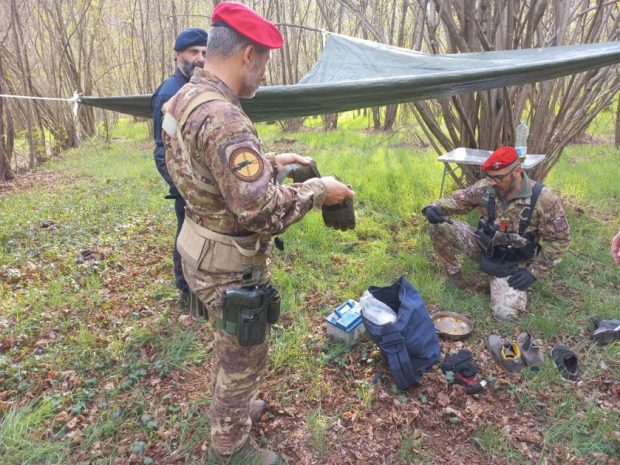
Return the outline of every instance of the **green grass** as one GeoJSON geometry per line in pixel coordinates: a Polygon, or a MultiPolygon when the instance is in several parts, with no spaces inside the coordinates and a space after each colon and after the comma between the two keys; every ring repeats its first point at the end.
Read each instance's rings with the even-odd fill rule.
{"type": "Polygon", "coordinates": [[[308,432],[312,446],[318,458],[324,457],[329,447],[329,440],[327,436],[328,426],[328,418],[319,410],[314,410],[309,413],[306,419],[306,423],[308,432]]]}
{"type": "MultiPolygon", "coordinates": [[[[143,443],[142,458],[174,455],[189,463],[205,463],[201,446],[208,436],[209,371],[212,331],[201,324],[179,325],[170,253],[175,223],[172,203],[164,198],[166,187],[154,168],[148,132],[144,124],[120,121],[109,147],[90,142],[41,167],[41,182],[27,190],[0,197],[0,385],[10,406],[0,412],[0,463],[70,463],[91,460],[90,451],[97,451],[102,464],[127,456],[134,443],[143,443]],[[96,252],[93,260],[80,260],[86,250],[96,252]],[[176,393],[189,391],[188,398],[179,398],[176,393]]],[[[354,231],[340,232],[324,228],[320,214],[314,211],[284,234],[285,251],[274,256],[273,281],[283,298],[283,319],[272,332],[268,379],[269,401],[277,409],[299,409],[300,430],[314,457],[326,461],[334,442],[334,427],[348,411],[370,416],[388,407],[368,376],[376,362],[369,355],[373,345],[366,340],[353,347],[328,342],[321,321],[335,305],[349,298],[358,298],[369,285],[386,285],[405,274],[433,308],[469,313],[477,322],[470,346],[481,347],[488,333],[513,334],[515,326],[491,318],[487,295],[465,293],[448,285],[432,253],[421,208],[438,196],[442,170],[433,151],[416,148],[408,130],[387,134],[366,131],[367,119],[343,116],[336,131],[323,133],[316,118],[301,132],[281,133],[277,125],[258,125],[267,150],[281,150],[287,138],[286,150],[313,156],[323,175],[333,174],[355,187],[358,225],[354,231]],[[339,390],[343,402],[332,409],[322,407],[339,390]]],[[[587,338],[593,317],[620,318],[620,273],[609,259],[609,243],[620,222],[620,186],[617,181],[618,149],[610,145],[570,146],[545,183],[563,195],[573,238],[568,254],[552,275],[536,283],[527,309],[515,324],[541,338],[547,350],[558,342],[567,343],[580,354],[585,389],[564,385],[550,361],[542,371],[508,387],[520,412],[533,415],[544,434],[540,463],[559,461],[557,447],[592,464],[600,455],[617,456],[618,409],[598,405],[604,382],[620,383],[619,346],[592,347],[587,338]]],[[[465,440],[489,461],[522,462],[522,453],[504,438],[504,432],[490,421],[482,421],[465,440]]],[[[444,451],[424,435],[401,430],[390,453],[400,463],[430,463],[444,451]]],[[[473,264],[465,263],[465,275],[481,277],[473,264]]],[[[397,394],[410,404],[417,402],[418,393],[397,394]]]]}
{"type": "Polygon", "coordinates": [[[472,441],[490,457],[492,461],[500,457],[508,463],[513,463],[520,464],[526,462],[523,454],[513,448],[510,444],[506,435],[511,433],[509,425],[505,432],[494,426],[485,426],[475,431],[472,437],[472,441]]]}
{"type": "Polygon", "coordinates": [[[405,464],[419,464],[434,463],[426,452],[422,451],[422,435],[421,431],[416,429],[411,434],[402,434],[400,438],[400,443],[394,458],[399,461],[405,464]]]}
{"type": "Polygon", "coordinates": [[[42,429],[53,416],[55,408],[54,403],[48,400],[34,401],[18,409],[11,409],[2,416],[0,424],[0,438],[2,442],[0,449],[0,463],[26,464],[30,465],[67,463],[69,451],[61,444],[41,434],[42,429]]]}

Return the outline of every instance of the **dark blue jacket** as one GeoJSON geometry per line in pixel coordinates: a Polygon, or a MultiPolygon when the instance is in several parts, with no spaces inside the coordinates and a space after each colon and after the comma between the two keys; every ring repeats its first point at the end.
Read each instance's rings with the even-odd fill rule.
{"type": "Polygon", "coordinates": [[[165,149],[161,135],[163,114],[161,110],[164,103],[177,93],[189,80],[177,67],[174,74],[168,78],[157,88],[152,96],[151,102],[151,106],[153,118],[154,130],[153,132],[155,144],[154,155],[155,163],[159,172],[170,187],[170,195],[174,197],[180,196],[168,171],[165,160],[165,149]]]}

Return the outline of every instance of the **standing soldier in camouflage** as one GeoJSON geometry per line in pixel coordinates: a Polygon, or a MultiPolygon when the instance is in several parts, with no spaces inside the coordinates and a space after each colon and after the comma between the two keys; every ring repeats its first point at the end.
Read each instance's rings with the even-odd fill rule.
{"type": "Polygon", "coordinates": [[[254,448],[248,440],[253,419],[260,418],[262,402],[255,400],[268,355],[268,328],[277,320],[279,309],[278,293],[270,286],[269,259],[273,235],[284,231],[312,209],[351,201],[355,192],[332,177],[313,178],[301,183],[282,185],[275,183],[276,174],[292,163],[308,165],[309,160],[296,154],[265,155],[256,130],[241,108],[239,98],[252,98],[264,77],[271,50],[283,46],[283,38],[275,26],[244,5],[238,3],[222,2],[213,10],[204,69],[196,69],[192,78],[166,106],[163,127],[165,132],[166,160],[174,182],[187,202],[186,218],[177,243],[183,262],[183,268],[191,290],[202,300],[216,329],[215,338],[214,383],[210,413],[211,440],[208,455],[212,463],[259,463],[263,465],[283,463],[275,452],[254,448]]]}
{"type": "Polygon", "coordinates": [[[433,246],[447,273],[448,279],[456,286],[462,289],[469,287],[463,277],[456,253],[461,252],[480,263],[480,269],[490,275],[491,307],[496,317],[509,320],[525,309],[527,302],[526,290],[539,278],[548,273],[560,262],[570,243],[570,232],[560,198],[541,184],[530,179],[522,169],[516,150],[512,147],[500,147],[492,153],[482,166],[484,178],[470,187],[456,191],[449,197],[443,198],[425,207],[423,212],[430,223],[430,235],[433,246]],[[465,214],[479,207],[482,214],[477,230],[464,222],[450,219],[445,217],[456,214],[465,214]]]}
{"type": "Polygon", "coordinates": [[[189,288],[183,274],[181,259],[176,247],[176,240],[184,220],[185,212],[185,201],[179,193],[168,171],[165,160],[165,150],[162,138],[162,105],[177,93],[179,89],[187,83],[192,75],[195,68],[203,66],[206,52],[207,32],[199,28],[190,28],[181,32],[177,37],[174,45],[176,65],[175,73],[162,82],[152,95],[151,102],[153,121],[153,135],[155,144],[154,153],[155,164],[160,174],[169,186],[169,195],[165,198],[174,200],[177,223],[173,256],[175,279],[175,284],[180,294],[180,302],[182,307],[193,307],[193,311],[197,309],[201,311],[201,307],[196,301],[192,306],[189,288]]]}

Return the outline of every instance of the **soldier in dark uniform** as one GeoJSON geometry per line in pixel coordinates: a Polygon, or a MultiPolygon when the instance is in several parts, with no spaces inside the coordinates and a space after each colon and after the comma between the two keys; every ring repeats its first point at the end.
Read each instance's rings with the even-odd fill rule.
{"type": "Polygon", "coordinates": [[[180,293],[181,304],[185,307],[189,305],[189,289],[182,270],[181,259],[176,247],[176,241],[185,217],[185,201],[179,193],[168,171],[165,161],[165,150],[161,135],[162,127],[162,105],[177,93],[180,88],[188,82],[195,68],[204,66],[207,38],[207,32],[199,28],[190,28],[182,32],[177,36],[174,47],[176,54],[176,68],[174,74],[168,78],[157,88],[152,96],[151,104],[154,126],[154,140],[155,144],[154,155],[156,167],[163,178],[169,186],[169,195],[165,198],[174,199],[177,222],[177,227],[173,252],[175,283],[180,293]]]}
{"type": "Polygon", "coordinates": [[[490,275],[491,306],[495,315],[504,319],[510,319],[525,309],[527,301],[526,290],[538,279],[548,273],[560,262],[570,243],[570,232],[560,198],[541,184],[530,179],[522,169],[516,150],[512,147],[500,147],[492,153],[482,166],[484,178],[472,186],[454,192],[451,196],[439,200],[425,207],[423,212],[430,223],[430,234],[433,246],[447,273],[448,279],[459,288],[469,287],[463,276],[455,254],[460,251],[480,263],[480,269],[490,275]],[[477,230],[465,222],[444,218],[450,215],[467,213],[479,207],[483,215],[477,230]]]}
{"type": "Polygon", "coordinates": [[[209,459],[214,463],[248,463],[265,465],[282,463],[274,452],[253,447],[248,440],[253,418],[259,418],[260,414],[252,414],[268,352],[268,330],[278,317],[277,299],[271,286],[269,268],[272,237],[303,218],[311,209],[340,204],[354,196],[353,191],[332,177],[315,177],[304,182],[282,185],[275,182],[277,173],[292,163],[307,165],[310,161],[296,154],[266,155],[253,125],[241,108],[239,98],[252,98],[264,77],[271,50],[283,46],[283,38],[274,25],[243,4],[224,2],[214,8],[204,69],[196,69],[189,83],[166,105],[163,124],[167,164],[174,182],[187,202],[186,217],[177,244],[189,286],[204,304],[215,327],[214,382],[211,407],[209,459]]]}

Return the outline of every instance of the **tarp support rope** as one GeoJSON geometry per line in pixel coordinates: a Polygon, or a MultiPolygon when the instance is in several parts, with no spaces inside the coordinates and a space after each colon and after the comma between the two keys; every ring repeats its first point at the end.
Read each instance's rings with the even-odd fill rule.
{"type": "Polygon", "coordinates": [[[20,95],[4,94],[0,94],[1,99],[2,98],[23,99],[28,100],[39,100],[54,101],[58,101],[73,102],[78,103],[79,98],[81,95],[76,92],[72,98],[62,98],[44,97],[28,96],[20,95]]]}

